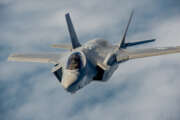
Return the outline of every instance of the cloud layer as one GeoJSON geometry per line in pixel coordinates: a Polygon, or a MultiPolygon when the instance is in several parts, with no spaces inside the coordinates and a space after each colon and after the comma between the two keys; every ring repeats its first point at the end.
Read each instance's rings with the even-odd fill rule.
{"type": "Polygon", "coordinates": [[[6,61],[8,54],[15,52],[33,52],[58,51],[55,49],[51,49],[49,44],[60,43],[69,43],[69,38],[64,17],[65,12],[71,12],[71,16],[79,37],[82,43],[94,38],[99,37],[106,39],[112,43],[119,42],[131,10],[135,8],[136,12],[128,36],[128,41],[132,41],[153,38],[157,38],[157,42],[143,47],[160,46],[171,46],[180,45],[180,34],[177,33],[180,31],[180,16],[178,15],[180,2],[177,0],[172,1],[168,0],[130,0],[124,1],[114,0],[108,1],[98,0],[100,1],[93,0],[89,1],[85,0],[74,1],[56,0],[51,1],[47,0],[42,1],[40,0],[2,0],[0,3],[0,23],[1,27],[0,32],[1,39],[0,48],[0,92],[0,119],[5,120],[13,119],[18,120],[28,119],[29,120],[37,120],[41,119],[46,120],[72,119],[74,120],[85,119],[89,120],[94,119],[102,119],[106,120],[113,119],[120,119],[127,120],[131,119],[138,120],[167,120],[171,119],[176,120],[180,119],[179,113],[180,111],[179,102],[180,98],[179,85],[180,54],[163,56],[129,61],[120,65],[118,69],[108,83],[101,83],[95,82],[80,90],[77,94],[71,95],[65,92],[56,79],[50,71],[53,66],[35,63],[11,63],[6,61]]]}

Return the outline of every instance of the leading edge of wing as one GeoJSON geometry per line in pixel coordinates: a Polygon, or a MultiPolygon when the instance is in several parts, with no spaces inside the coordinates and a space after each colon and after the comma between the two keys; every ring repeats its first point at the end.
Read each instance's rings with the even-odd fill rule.
{"type": "Polygon", "coordinates": [[[12,54],[8,57],[8,61],[12,61],[27,62],[32,62],[47,63],[58,64],[58,60],[65,54],[62,55],[61,53],[26,53],[24,54],[12,54]]]}
{"type": "Polygon", "coordinates": [[[128,55],[129,59],[143,58],[145,57],[156,56],[168,54],[180,53],[180,46],[175,46],[177,47],[165,47],[153,48],[139,49],[135,49],[134,52],[131,48],[131,51],[127,49],[123,50],[125,53],[126,54],[128,55]]]}

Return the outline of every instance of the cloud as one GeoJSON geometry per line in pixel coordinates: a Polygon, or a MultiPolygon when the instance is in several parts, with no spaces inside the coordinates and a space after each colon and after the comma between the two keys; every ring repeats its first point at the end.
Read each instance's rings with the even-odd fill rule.
{"type": "Polygon", "coordinates": [[[49,44],[59,43],[64,42],[69,43],[69,38],[64,18],[65,12],[70,12],[76,29],[81,42],[85,42],[96,37],[101,37],[106,39],[112,43],[119,42],[131,10],[135,8],[136,12],[131,25],[127,40],[130,41],[153,38],[157,38],[156,42],[150,45],[139,47],[166,46],[174,46],[180,44],[179,39],[180,37],[178,33],[180,26],[178,13],[179,11],[178,6],[179,2],[138,0],[119,1],[115,0],[109,1],[98,1],[94,0],[90,1],[85,0],[75,1],[43,0],[45,1],[37,0],[26,1],[22,0],[10,1],[1,1],[0,4],[4,7],[0,7],[2,18],[0,18],[0,22],[2,29],[0,29],[0,35],[2,40],[0,44],[1,48],[0,75],[0,117],[2,120],[17,119],[17,120],[26,119],[34,120],[42,119],[46,120],[51,119],[90,119],[123,119],[152,120],[167,119],[180,120],[178,102],[180,97],[179,88],[179,54],[148,58],[136,60],[132,60],[120,65],[119,68],[108,82],[104,83],[94,82],[81,90],[77,94],[71,95],[66,93],[50,71],[51,65],[28,63],[11,63],[5,61],[9,53],[14,52],[56,51],[49,48],[49,44]]]}

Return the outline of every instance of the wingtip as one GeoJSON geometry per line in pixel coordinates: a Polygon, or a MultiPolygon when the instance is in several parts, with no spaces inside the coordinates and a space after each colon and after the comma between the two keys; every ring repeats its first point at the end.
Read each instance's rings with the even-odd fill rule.
{"type": "Polygon", "coordinates": [[[7,59],[7,61],[12,61],[12,57],[10,55],[7,59]]]}
{"type": "Polygon", "coordinates": [[[7,61],[13,61],[14,59],[15,54],[12,54],[8,56],[7,61]]]}

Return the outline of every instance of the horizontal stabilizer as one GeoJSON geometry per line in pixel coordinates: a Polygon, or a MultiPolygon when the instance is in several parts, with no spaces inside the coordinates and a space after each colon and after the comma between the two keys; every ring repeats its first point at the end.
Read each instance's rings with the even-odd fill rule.
{"type": "Polygon", "coordinates": [[[125,44],[121,47],[124,48],[131,47],[132,46],[139,45],[147,43],[154,42],[155,40],[156,39],[152,39],[150,40],[138,41],[138,42],[124,43],[125,44]]]}
{"type": "Polygon", "coordinates": [[[72,45],[68,44],[53,44],[52,47],[55,48],[59,48],[71,50],[72,49],[72,45]]]}

